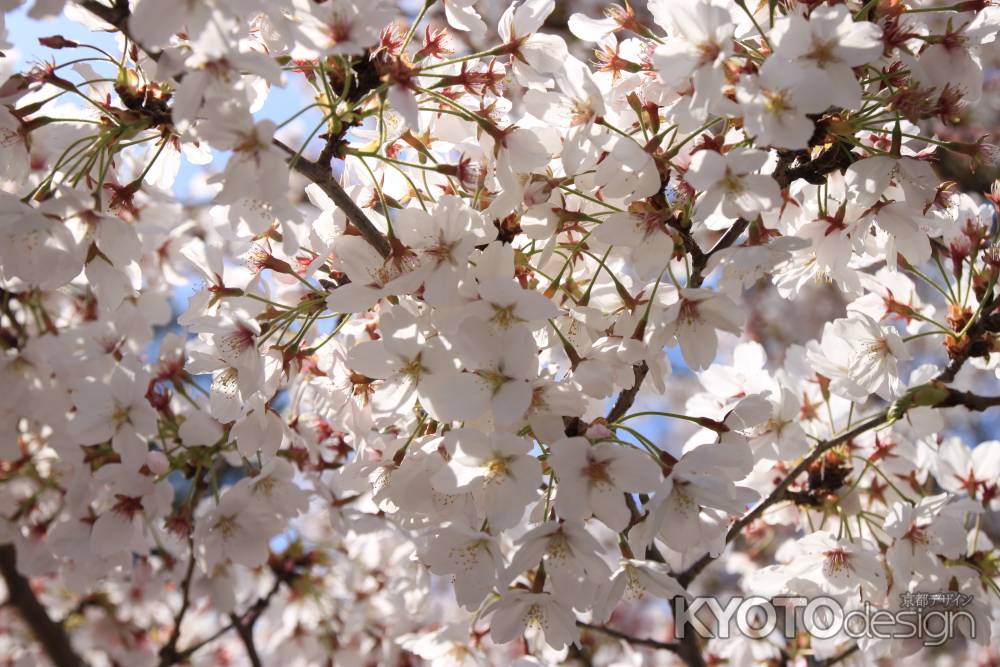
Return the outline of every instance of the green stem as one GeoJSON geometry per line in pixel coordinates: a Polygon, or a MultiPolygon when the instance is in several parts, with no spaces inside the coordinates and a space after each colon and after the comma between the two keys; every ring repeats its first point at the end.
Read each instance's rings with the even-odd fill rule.
{"type": "Polygon", "coordinates": [[[503,52],[503,45],[486,50],[462,56],[447,60],[440,61],[423,67],[422,70],[428,70],[476,59],[499,55],[503,52]]]}
{"type": "Polygon", "coordinates": [[[404,40],[400,49],[401,54],[406,48],[408,46],[425,15],[430,7],[434,4],[436,0],[426,0],[414,20],[404,40]]]}

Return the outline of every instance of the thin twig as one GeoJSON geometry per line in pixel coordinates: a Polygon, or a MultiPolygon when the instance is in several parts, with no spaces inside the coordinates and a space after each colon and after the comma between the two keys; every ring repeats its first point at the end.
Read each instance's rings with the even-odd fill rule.
{"type": "MultiPolygon", "coordinates": [[[[771,506],[785,499],[786,491],[792,483],[826,452],[841,444],[849,442],[866,431],[881,426],[888,421],[891,408],[888,408],[844,433],[820,443],[788,473],[769,495],[748,513],[736,521],[727,532],[726,543],[732,542],[741,534],[743,529],[771,506]]],[[[982,396],[949,388],[947,392],[940,400],[930,407],[939,408],[947,408],[961,406],[973,411],[985,411],[991,407],[1000,406],[1000,396],[982,396]]],[[[677,576],[678,582],[685,587],[714,559],[710,554],[706,554],[677,576]]]]}
{"type": "Polygon", "coordinates": [[[833,666],[849,657],[859,650],[859,645],[855,643],[838,653],[826,659],[817,659],[811,655],[807,659],[807,663],[808,667],[833,667],[833,666]]]}
{"type": "Polygon", "coordinates": [[[636,637],[628,634],[605,626],[588,623],[581,621],[577,621],[577,626],[583,628],[602,633],[615,638],[623,640],[633,645],[643,646],[660,650],[665,650],[677,653],[680,649],[680,645],[675,642],[665,642],[647,638],[636,637]]]}
{"type": "MultiPolygon", "coordinates": [[[[275,139],[273,144],[289,155],[289,166],[319,186],[344,212],[349,220],[358,230],[362,236],[383,258],[387,258],[391,252],[390,244],[341,186],[333,174],[327,161],[315,162],[306,159],[281,141],[275,139]]],[[[93,14],[116,28],[154,61],[160,58],[161,52],[145,47],[131,36],[128,27],[130,14],[127,0],[115,0],[114,5],[109,7],[95,0],[84,0],[81,5],[93,14]]],[[[327,143],[327,149],[333,144],[327,143]]],[[[329,152],[324,149],[324,156],[329,152]]]]}
{"type": "MultiPolygon", "coordinates": [[[[195,552],[192,538],[189,534],[188,540],[189,554],[188,565],[181,583],[182,599],[181,604],[173,620],[173,627],[167,642],[159,651],[160,667],[166,667],[179,661],[179,655],[177,651],[177,644],[180,638],[181,627],[183,621],[190,606],[190,592],[196,561],[195,552]]],[[[197,485],[201,481],[196,478],[193,483],[197,485]]]]}
{"type": "MultiPolygon", "coordinates": [[[[744,528],[762,514],[768,508],[783,499],[789,486],[819,458],[830,449],[847,442],[867,431],[884,423],[888,418],[888,409],[881,413],[859,424],[845,433],[820,443],[789,472],[767,497],[732,525],[726,535],[727,544],[739,536],[744,528]]],[[[707,553],[677,576],[678,583],[685,587],[715,558],[707,553]]]]}
{"type": "MultiPolygon", "coordinates": [[[[257,600],[242,616],[248,620],[241,622],[252,626],[268,607],[272,599],[286,579],[279,576],[272,587],[265,596],[257,600]]],[[[225,625],[207,638],[179,652],[177,662],[184,662],[200,649],[214,641],[231,630],[236,629],[240,622],[240,617],[235,618],[231,615],[229,624],[225,625]]]]}

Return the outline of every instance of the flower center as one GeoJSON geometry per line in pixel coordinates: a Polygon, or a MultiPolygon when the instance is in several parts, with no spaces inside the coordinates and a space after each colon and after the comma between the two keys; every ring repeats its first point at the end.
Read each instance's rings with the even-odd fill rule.
{"type": "Polygon", "coordinates": [[[214,529],[222,535],[224,539],[228,539],[236,533],[238,529],[238,524],[235,515],[221,517],[215,524],[214,529]]]}
{"type": "Polygon", "coordinates": [[[829,64],[839,62],[834,50],[836,45],[834,41],[823,41],[813,40],[813,50],[809,53],[807,57],[812,60],[820,67],[829,64]]]}
{"type": "Polygon", "coordinates": [[[602,460],[590,459],[582,471],[584,476],[593,484],[601,485],[599,484],[614,485],[609,471],[611,460],[602,460]]]}
{"type": "Polygon", "coordinates": [[[823,566],[823,572],[828,578],[837,575],[850,568],[850,556],[842,547],[824,552],[825,560],[823,566]]]}
{"type": "Polygon", "coordinates": [[[116,493],[115,497],[117,501],[111,511],[119,515],[128,520],[130,520],[138,513],[142,511],[142,502],[141,498],[137,497],[128,496],[116,493]]]}
{"type": "Polygon", "coordinates": [[[594,116],[592,105],[590,100],[573,99],[570,105],[570,111],[571,125],[576,126],[583,125],[590,121],[594,116]]]}
{"type": "Polygon", "coordinates": [[[456,546],[449,551],[449,556],[452,562],[464,571],[470,571],[478,565],[479,561],[479,553],[485,541],[477,540],[461,546],[456,546]]]}
{"type": "Polygon", "coordinates": [[[720,183],[721,185],[729,194],[736,195],[740,194],[745,191],[745,186],[742,180],[728,170],[720,183]]]}
{"type": "Polygon", "coordinates": [[[130,416],[129,406],[127,406],[116,403],[111,416],[112,423],[117,427],[129,422],[130,416]]]}
{"type": "Polygon", "coordinates": [[[417,356],[401,367],[399,373],[403,376],[414,382],[417,382],[421,376],[427,369],[422,366],[420,353],[417,356]]]}
{"type": "Polygon", "coordinates": [[[495,322],[500,328],[505,329],[509,328],[515,323],[522,320],[514,314],[515,305],[511,304],[506,306],[500,306],[496,304],[491,304],[494,312],[491,321],[495,322]]]}
{"type": "Polygon", "coordinates": [[[349,21],[344,17],[335,12],[327,24],[327,33],[332,45],[336,45],[350,41],[351,37],[351,26],[349,21]]]}
{"type": "Polygon", "coordinates": [[[866,343],[864,344],[863,349],[866,356],[871,358],[878,357],[884,357],[890,354],[888,343],[885,339],[880,338],[866,343]]]}
{"type": "Polygon", "coordinates": [[[700,67],[714,62],[721,52],[721,48],[719,44],[714,42],[706,41],[698,44],[696,48],[700,56],[698,66],[700,67]]]}
{"type": "Polygon", "coordinates": [[[491,482],[508,476],[509,467],[508,466],[508,458],[498,456],[488,461],[486,465],[486,481],[491,482]]]}
{"type": "Polygon", "coordinates": [[[455,249],[459,245],[459,240],[448,241],[444,238],[443,234],[439,234],[436,244],[426,249],[425,253],[429,256],[434,259],[437,266],[447,263],[447,264],[458,265],[453,254],[455,249]]]}
{"type": "Polygon", "coordinates": [[[793,107],[787,98],[787,93],[783,90],[773,91],[769,90],[764,92],[765,104],[765,109],[774,116],[781,116],[791,111],[793,107]]]}
{"type": "Polygon", "coordinates": [[[700,320],[698,301],[687,299],[683,299],[680,306],[678,314],[678,319],[683,323],[689,325],[700,320]]]}
{"type": "Polygon", "coordinates": [[[527,628],[544,629],[545,623],[545,617],[540,605],[536,603],[529,606],[525,615],[525,623],[527,628]]]}

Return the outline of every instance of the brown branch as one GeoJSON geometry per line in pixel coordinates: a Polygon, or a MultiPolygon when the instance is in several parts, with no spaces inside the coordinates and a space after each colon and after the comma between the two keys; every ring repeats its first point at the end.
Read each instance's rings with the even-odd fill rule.
{"type": "MultiPolygon", "coordinates": [[[[783,191],[794,181],[800,178],[812,181],[816,175],[824,176],[837,168],[837,163],[828,160],[824,157],[833,151],[832,149],[813,160],[793,169],[791,165],[797,154],[785,151],[779,151],[778,163],[772,175],[783,191]]],[[[692,287],[700,287],[704,280],[704,272],[711,257],[722,250],[730,247],[736,243],[749,226],[751,221],[740,217],[716,242],[709,251],[692,253],[692,271],[688,283],[692,287]]]]}
{"type": "Polygon", "coordinates": [[[641,638],[601,625],[593,624],[577,620],[576,625],[582,628],[598,632],[627,642],[634,645],[643,646],[659,650],[666,650],[675,653],[679,653],[680,649],[680,644],[676,642],[665,642],[656,640],[649,638],[641,638]]]}
{"type": "Polygon", "coordinates": [[[239,636],[245,647],[249,661],[253,667],[263,667],[260,658],[255,646],[253,634],[253,626],[257,616],[247,623],[243,623],[235,613],[231,613],[230,618],[239,636]]]}
{"type": "Polygon", "coordinates": [[[733,245],[741,236],[750,224],[749,220],[740,217],[719,239],[710,250],[694,257],[692,263],[692,271],[688,284],[692,287],[700,287],[704,280],[703,273],[711,257],[720,251],[733,245]]]}
{"type": "Polygon", "coordinates": [[[649,370],[648,365],[645,361],[642,361],[633,366],[635,380],[631,388],[621,391],[615,403],[606,418],[609,423],[615,423],[624,416],[631,407],[649,370]]]}
{"type": "Polygon", "coordinates": [[[855,643],[838,653],[826,659],[817,659],[812,656],[807,656],[807,663],[808,667],[832,667],[849,657],[859,650],[860,647],[855,643]]]}
{"type": "MultiPolygon", "coordinates": [[[[748,524],[757,518],[769,507],[785,499],[788,488],[813,463],[828,450],[838,445],[849,441],[868,430],[889,422],[891,417],[899,420],[912,405],[922,405],[935,408],[964,407],[970,410],[980,412],[1000,404],[1000,397],[987,397],[946,387],[946,383],[953,381],[970,354],[969,350],[954,358],[929,384],[912,389],[902,398],[885,410],[844,433],[819,444],[773,489],[769,496],[731,526],[726,535],[726,544],[732,542],[748,524]]],[[[677,581],[686,588],[714,558],[707,553],[677,576],[677,581]]],[[[992,302],[980,310],[977,320],[970,327],[970,335],[984,326],[983,318],[992,311],[992,302]]]]}
{"type": "Polygon", "coordinates": [[[678,654],[685,663],[690,667],[706,667],[706,663],[697,635],[689,625],[684,635],[680,642],[678,654]]]}
{"type": "Polygon", "coordinates": [[[327,196],[339,207],[365,240],[385,259],[391,254],[391,248],[387,239],[375,226],[341,186],[333,174],[329,164],[323,164],[306,159],[291,148],[276,138],[272,143],[290,156],[288,161],[290,167],[320,187],[327,196]]]}
{"type": "Polygon", "coordinates": [[[0,545],[0,572],[6,584],[8,596],[7,603],[16,609],[48,657],[56,667],[82,667],[86,664],[73,648],[70,639],[62,625],[53,620],[36,596],[28,580],[16,568],[16,550],[12,544],[0,545]]]}
{"type": "MultiPolygon", "coordinates": [[[[853,159],[850,153],[842,148],[835,146],[814,159],[793,167],[793,163],[800,154],[779,150],[779,158],[773,176],[781,188],[786,189],[794,180],[802,179],[813,182],[836,170],[846,168],[853,159]]],[[[693,287],[700,287],[704,280],[704,272],[712,256],[736,243],[752,222],[740,217],[716,242],[708,252],[700,251],[692,252],[692,270],[687,284],[693,287]]],[[[632,387],[620,393],[607,417],[607,422],[615,422],[622,418],[633,405],[649,369],[645,360],[633,365],[635,381],[632,387]]],[[[707,554],[680,575],[681,584],[685,586],[713,559],[707,554]]],[[[727,535],[727,543],[748,523],[766,509],[767,505],[761,505],[745,517],[745,523],[737,522],[727,535]]],[[[807,468],[814,458],[803,463],[776,490],[782,495],[797,475],[807,468]]],[[[839,439],[835,439],[821,451],[819,447],[811,454],[817,458],[827,449],[836,445],[839,439]]],[[[695,652],[688,645],[684,650],[692,654],[688,657],[693,660],[695,652]]],[[[701,660],[700,652],[696,659],[701,660]]]]}
{"type": "MultiPolygon", "coordinates": [[[[318,185],[344,213],[361,235],[383,258],[387,258],[392,251],[388,241],[344,190],[334,176],[328,162],[329,158],[328,150],[324,149],[323,155],[326,159],[316,162],[306,159],[281,141],[274,139],[273,144],[289,155],[288,164],[293,169],[318,185]]],[[[109,7],[95,0],[85,0],[80,4],[93,14],[116,28],[154,61],[158,60],[162,54],[158,51],[146,48],[132,37],[128,28],[130,14],[127,0],[115,0],[114,6],[109,7]]],[[[333,143],[328,143],[327,148],[331,147],[333,143]]]]}
{"type": "Polygon", "coordinates": [[[288,575],[278,576],[272,587],[264,597],[260,598],[240,617],[230,614],[230,622],[205,639],[194,644],[178,653],[176,663],[182,663],[186,661],[196,652],[205,646],[211,643],[231,630],[235,629],[239,632],[239,625],[252,627],[268,607],[275,594],[279,591],[281,584],[289,581],[288,575]]]}
{"type": "MultiPolygon", "coordinates": [[[[779,152],[779,159],[773,175],[781,188],[787,188],[790,183],[800,178],[812,181],[819,176],[843,167],[844,158],[840,157],[834,159],[827,156],[835,153],[839,156],[842,152],[836,148],[830,149],[813,160],[794,168],[790,167],[797,154],[786,152],[779,152]]],[[[704,283],[704,272],[711,258],[719,252],[734,245],[748,228],[751,221],[740,217],[715,243],[709,251],[703,251],[695,243],[692,249],[693,240],[684,233],[684,242],[692,257],[692,270],[688,280],[688,286],[699,287],[704,283]]],[[[634,365],[635,382],[631,388],[620,393],[607,417],[607,422],[614,422],[624,416],[633,404],[649,369],[645,360],[634,365]]]]}
{"type": "MultiPolygon", "coordinates": [[[[189,534],[188,543],[190,555],[187,568],[181,584],[182,594],[182,600],[180,608],[174,617],[173,627],[167,642],[159,651],[160,667],[166,667],[180,661],[180,655],[177,650],[177,645],[180,638],[181,626],[190,605],[190,590],[196,562],[195,550],[191,536],[189,534]]],[[[200,479],[196,478],[194,484],[199,485],[200,479]]]]}
{"type": "MultiPolygon", "coordinates": [[[[789,486],[817,460],[826,452],[839,445],[849,442],[866,431],[880,426],[888,422],[896,404],[859,424],[845,433],[820,443],[788,473],[769,495],[749,512],[734,523],[727,532],[725,540],[727,544],[735,540],[746,526],[756,519],[771,506],[785,499],[789,486]]],[[[1000,406],[1000,396],[983,396],[940,386],[936,379],[929,386],[947,390],[926,407],[938,408],[965,407],[970,410],[981,412],[996,406],[1000,406]]],[[[677,581],[686,588],[714,558],[707,553],[677,576],[677,581]]]]}
{"type": "Polygon", "coordinates": [[[984,396],[968,392],[961,391],[949,388],[947,397],[933,407],[939,408],[956,407],[960,406],[975,412],[982,412],[992,407],[1000,406],[1000,396],[984,396]]]}
{"type": "MultiPolygon", "coordinates": [[[[703,272],[708,261],[712,255],[736,242],[750,224],[748,220],[740,218],[716,243],[708,253],[699,253],[694,257],[689,285],[699,288],[704,279],[703,272]]],[[[633,386],[619,393],[615,403],[605,419],[612,424],[624,416],[634,403],[643,382],[649,370],[647,362],[643,360],[633,366],[635,380],[633,386]]]]}
{"type": "MultiPolygon", "coordinates": [[[[727,544],[740,535],[743,529],[771,506],[784,499],[787,488],[821,456],[832,448],[849,441],[865,432],[886,422],[888,418],[888,409],[840,435],[820,443],[789,472],[768,496],[749,512],[734,523],[727,532],[726,539],[727,544]]],[[[685,588],[714,558],[707,553],[677,576],[677,580],[685,588]]]]}

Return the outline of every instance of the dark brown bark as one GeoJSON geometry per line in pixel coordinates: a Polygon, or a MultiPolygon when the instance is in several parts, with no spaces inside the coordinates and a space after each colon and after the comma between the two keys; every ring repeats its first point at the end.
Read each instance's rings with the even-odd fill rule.
{"type": "Polygon", "coordinates": [[[30,581],[18,571],[16,565],[16,550],[12,544],[0,545],[0,572],[6,584],[7,590],[7,604],[16,609],[48,657],[56,667],[84,667],[86,664],[73,648],[69,637],[62,626],[52,619],[31,588],[30,581]]]}

